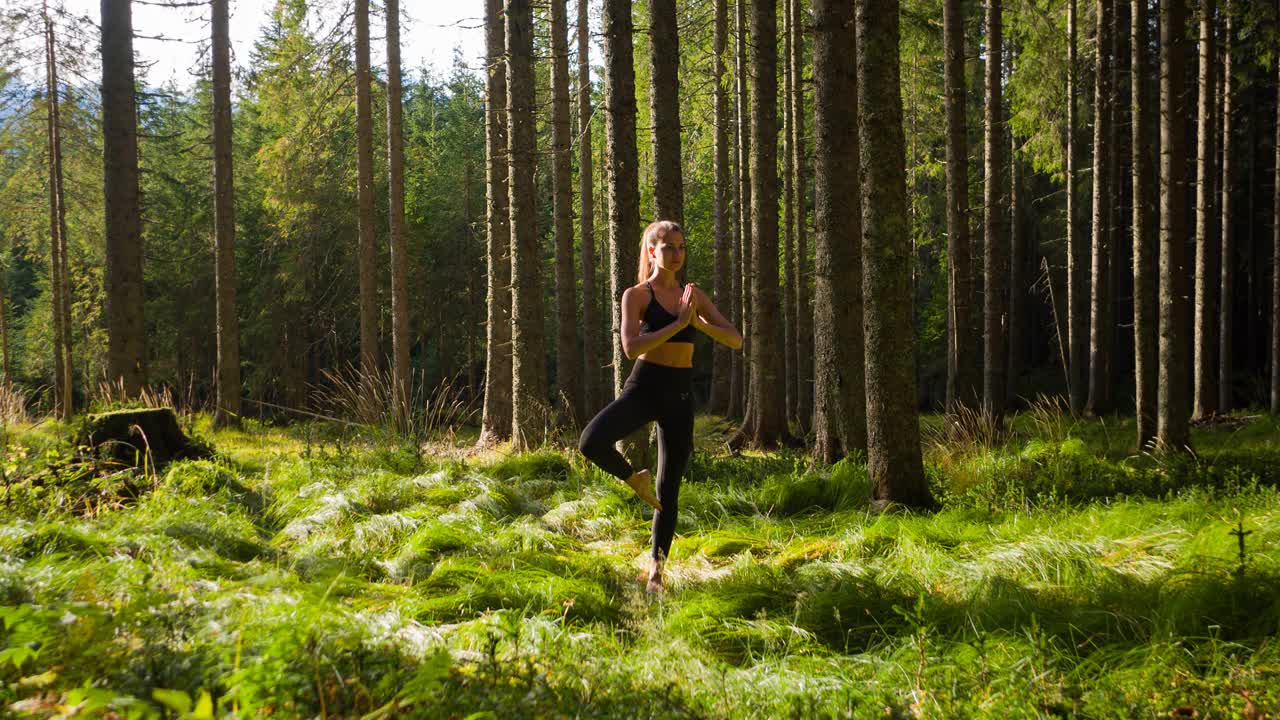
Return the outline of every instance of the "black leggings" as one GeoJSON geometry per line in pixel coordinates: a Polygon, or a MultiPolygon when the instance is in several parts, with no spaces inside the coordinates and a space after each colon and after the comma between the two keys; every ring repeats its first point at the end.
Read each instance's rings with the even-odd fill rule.
{"type": "Polygon", "coordinates": [[[658,425],[658,460],[656,493],[663,510],[654,512],[652,538],[652,557],[664,560],[669,554],[675,528],[681,477],[692,452],[693,428],[692,369],[669,367],[638,360],[624,386],[623,392],[591,420],[581,435],[579,446],[581,452],[600,468],[624,481],[633,474],[633,468],[613,444],[654,420],[658,425]]]}

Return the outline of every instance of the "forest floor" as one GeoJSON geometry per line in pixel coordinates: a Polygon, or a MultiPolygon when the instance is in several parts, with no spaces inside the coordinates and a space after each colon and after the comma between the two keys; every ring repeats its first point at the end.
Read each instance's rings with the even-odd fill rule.
{"type": "Polygon", "coordinates": [[[1280,418],[1240,416],[1194,429],[1195,458],[1133,455],[1133,419],[1079,420],[1045,406],[1014,419],[1011,432],[984,444],[944,439],[939,417],[924,418],[926,470],[942,509],[932,513],[871,513],[865,466],[850,460],[825,469],[792,452],[731,457],[722,452],[725,422],[699,417],[697,452],[685,480],[667,593],[651,597],[641,590],[651,514],[622,484],[587,466],[574,450],[549,449],[515,456],[470,451],[470,436],[415,447],[381,433],[314,424],[213,432],[202,417],[183,421],[217,450],[214,460],[177,462],[160,475],[105,471],[71,455],[68,427],[51,422],[4,428],[4,494],[0,522],[0,714],[42,717],[596,717],[1259,718],[1280,716],[1280,418]]]}

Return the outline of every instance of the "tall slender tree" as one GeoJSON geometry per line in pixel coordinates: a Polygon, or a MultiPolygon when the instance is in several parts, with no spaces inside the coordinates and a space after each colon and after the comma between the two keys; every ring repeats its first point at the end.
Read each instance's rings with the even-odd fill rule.
{"type": "MultiPolygon", "coordinates": [[[[390,244],[393,366],[392,370],[395,412],[402,428],[407,427],[411,381],[408,282],[408,264],[405,218],[404,152],[400,47],[399,0],[386,0],[387,105],[388,210],[390,244]]],[[[466,169],[468,182],[464,202],[470,203],[470,165],[466,169]]],[[[465,216],[470,219],[468,207],[465,216]]]]}
{"type": "MultiPolygon", "coordinates": [[[[1280,414],[1280,100],[1276,106],[1275,142],[1275,164],[1274,203],[1272,220],[1273,238],[1273,285],[1272,289],[1271,380],[1270,405],[1272,414],[1280,414]]],[[[1276,62],[1277,87],[1280,87],[1280,62],[1276,62]]]]}
{"type": "Polygon", "coordinates": [[[511,250],[513,420],[512,439],[514,449],[527,449],[539,443],[546,418],[546,389],[541,281],[536,218],[534,173],[537,163],[532,14],[531,0],[507,0],[506,13],[508,153],[511,250]]]}
{"type": "Polygon", "coordinates": [[[842,0],[814,0],[815,171],[814,418],[815,456],[829,465],[853,450],[867,450],[865,377],[863,329],[861,180],[858,123],[858,57],[854,6],[842,0]]]}
{"type": "Polygon", "coordinates": [[[1157,232],[1153,220],[1156,199],[1154,192],[1155,181],[1149,155],[1147,130],[1150,110],[1144,79],[1147,73],[1147,0],[1132,0],[1131,37],[1131,136],[1133,201],[1132,205],[1133,281],[1133,325],[1135,352],[1135,370],[1137,430],[1137,447],[1142,451],[1149,447],[1156,434],[1157,326],[1157,269],[1158,261],[1157,232]]]}
{"type": "Polygon", "coordinates": [[[511,274],[507,146],[508,140],[506,106],[505,32],[502,0],[486,0],[485,9],[486,49],[486,102],[487,272],[486,372],[484,406],[479,444],[484,445],[510,438],[512,424],[511,298],[510,289],[511,274]]]}
{"type": "MultiPolygon", "coordinates": [[[[1009,132],[1009,238],[1010,248],[1009,297],[1007,331],[1006,382],[1005,399],[1011,404],[1017,396],[1019,375],[1023,361],[1027,302],[1027,256],[1026,239],[1021,220],[1021,172],[1018,155],[1018,139],[1015,133],[1009,132]]],[[[1013,69],[1011,61],[1009,69],[1011,76],[1013,69]]]]}
{"type": "Polygon", "coordinates": [[[1188,300],[1190,275],[1186,257],[1187,228],[1183,208],[1186,183],[1186,145],[1184,119],[1185,0],[1160,0],[1161,125],[1159,300],[1159,347],[1157,440],[1165,451],[1177,451],[1189,447],[1190,383],[1188,372],[1190,348],[1185,336],[1188,326],[1188,300]]]}
{"type": "Polygon", "coordinates": [[[215,197],[215,261],[217,360],[217,392],[218,400],[214,423],[222,425],[238,425],[241,407],[239,324],[236,305],[235,222],[232,152],[232,118],[230,94],[231,77],[230,66],[229,17],[227,0],[212,0],[212,42],[214,175],[215,197]]]}
{"type": "Polygon", "coordinates": [[[1234,136],[1235,132],[1233,74],[1235,70],[1235,2],[1224,0],[1223,9],[1225,24],[1223,37],[1222,82],[1222,141],[1220,219],[1221,246],[1220,251],[1220,286],[1217,383],[1218,395],[1217,409],[1221,412],[1231,411],[1233,403],[1232,390],[1233,367],[1235,271],[1236,261],[1233,195],[1234,190],[1233,161],[1235,150],[1234,136]]]}
{"type": "Polygon", "coordinates": [[[1076,136],[1077,118],[1076,97],[1078,90],[1077,36],[1078,32],[1077,0],[1068,0],[1067,12],[1068,36],[1066,159],[1066,218],[1068,293],[1068,379],[1070,406],[1073,412],[1083,412],[1087,401],[1089,328],[1089,302],[1088,279],[1089,247],[1086,239],[1081,236],[1078,225],[1078,197],[1076,183],[1079,159],[1078,141],[1076,136]]]}
{"type": "Polygon", "coordinates": [[[577,91],[579,162],[579,187],[582,282],[583,302],[583,362],[582,406],[579,417],[585,418],[603,404],[603,395],[599,380],[601,363],[599,349],[600,315],[596,304],[597,286],[594,215],[592,139],[592,117],[588,10],[589,0],[577,0],[577,91]]]}
{"type": "Polygon", "coordinates": [[[778,258],[778,212],[777,153],[778,129],[777,106],[777,25],[776,6],[771,2],[757,2],[752,7],[752,51],[754,70],[752,77],[752,114],[751,194],[752,258],[751,286],[752,306],[751,320],[755,341],[751,350],[752,410],[748,435],[752,444],[758,447],[774,447],[789,435],[786,422],[785,388],[782,355],[775,350],[783,341],[783,328],[779,318],[778,258]]]}
{"type": "Polygon", "coordinates": [[[968,154],[963,10],[961,0],[944,0],[943,8],[944,44],[944,81],[947,130],[946,159],[948,258],[948,337],[946,408],[950,413],[960,406],[974,407],[977,399],[977,346],[971,334],[973,292],[968,210],[968,154]]]}
{"type": "Polygon", "coordinates": [[[553,150],[552,171],[553,197],[553,232],[556,256],[555,273],[557,323],[557,399],[562,419],[573,417],[580,419],[584,411],[581,405],[579,358],[577,346],[578,326],[572,212],[572,175],[569,86],[567,0],[551,0],[551,28],[552,60],[551,77],[553,150]]]}
{"type": "Polygon", "coordinates": [[[654,162],[653,181],[655,208],[658,218],[684,223],[683,183],[681,169],[680,109],[679,100],[679,35],[675,0],[648,0],[650,20],[649,47],[651,75],[651,111],[653,123],[652,143],[654,162]]]}
{"type": "Polygon", "coordinates": [[[797,419],[797,407],[798,401],[795,369],[798,361],[795,292],[796,287],[795,244],[796,209],[794,192],[797,169],[794,164],[794,122],[792,97],[793,27],[792,6],[791,0],[783,0],[783,84],[782,97],[783,119],[782,157],[783,189],[783,268],[782,285],[783,307],[782,319],[783,329],[783,360],[785,416],[789,423],[797,419]]]}
{"type": "Polygon", "coordinates": [[[606,171],[608,178],[608,226],[611,274],[614,392],[620,395],[628,368],[621,344],[621,298],[626,289],[632,285],[638,263],[638,235],[640,226],[638,156],[636,145],[636,109],[632,12],[632,0],[603,0],[603,27],[605,62],[606,171]]]}
{"type": "Polygon", "coordinates": [[[984,198],[984,349],[983,383],[984,411],[997,420],[1002,418],[1005,407],[1006,323],[1009,303],[1008,280],[1009,265],[1008,240],[1004,230],[1003,169],[1003,114],[1001,69],[1003,53],[1001,0],[987,0],[986,9],[987,46],[986,51],[986,94],[984,144],[985,175],[984,198]]]}
{"type": "Polygon", "coordinates": [[[751,423],[750,411],[752,406],[752,360],[751,349],[754,339],[753,300],[751,290],[752,264],[751,254],[753,249],[751,216],[752,200],[751,164],[750,160],[752,142],[749,124],[750,102],[748,95],[748,83],[746,6],[749,0],[737,0],[735,4],[736,35],[735,44],[735,67],[737,134],[738,236],[738,270],[739,326],[744,338],[741,367],[738,413],[744,420],[744,425],[751,423]]]}
{"type": "Polygon", "coordinates": [[[1109,185],[1111,156],[1110,131],[1113,122],[1111,36],[1114,13],[1111,0],[1097,0],[1095,14],[1096,23],[1095,110],[1093,163],[1092,244],[1089,360],[1087,412],[1097,415],[1109,410],[1110,361],[1112,329],[1109,272],[1112,198],[1113,190],[1109,185]]]}
{"type": "Polygon", "coordinates": [[[41,6],[45,29],[46,69],[47,141],[49,169],[48,185],[49,195],[51,316],[53,320],[54,378],[53,391],[55,412],[59,418],[66,419],[73,413],[72,392],[72,367],[73,363],[70,340],[69,283],[67,279],[67,228],[63,179],[60,104],[56,46],[54,26],[46,2],[41,6]]]}
{"type": "Polygon", "coordinates": [[[137,397],[146,382],[146,340],[144,316],[143,255],[141,228],[135,91],[130,0],[101,0],[102,64],[102,110],[106,252],[105,291],[108,338],[107,380],[120,384],[128,397],[137,397]]]}
{"type": "Polygon", "coordinates": [[[876,503],[922,507],[934,504],[923,473],[916,405],[915,345],[912,327],[910,222],[907,213],[904,133],[899,64],[899,8],[897,0],[857,0],[857,32],[858,122],[860,148],[863,275],[868,445],[868,470],[876,503]]]}
{"type": "Polygon", "coordinates": [[[1216,0],[1202,0],[1200,8],[1199,41],[1199,83],[1197,151],[1196,221],[1195,228],[1196,257],[1195,261],[1193,418],[1203,418],[1217,411],[1218,394],[1216,385],[1217,355],[1217,302],[1219,278],[1217,268],[1219,249],[1211,235],[1214,187],[1215,121],[1215,84],[1217,65],[1215,53],[1216,0]]]}
{"type": "Polygon", "coordinates": [[[373,188],[371,82],[370,61],[369,0],[355,0],[356,54],[357,205],[360,341],[360,368],[365,383],[370,382],[379,365],[377,283],[373,188]]]}
{"type": "MultiPolygon", "coordinates": [[[[725,86],[725,59],[728,26],[726,0],[715,0],[714,9],[713,49],[714,95],[714,214],[715,254],[713,284],[714,300],[718,308],[733,308],[731,275],[732,270],[730,247],[731,237],[729,173],[729,150],[728,127],[729,119],[728,96],[725,86]]],[[[717,343],[714,353],[710,405],[713,411],[726,413],[728,406],[733,352],[726,347],[717,343]]]]}
{"type": "Polygon", "coordinates": [[[793,59],[790,64],[792,76],[791,113],[793,119],[791,148],[793,155],[794,181],[792,189],[796,214],[795,289],[797,344],[797,360],[794,370],[798,398],[796,405],[797,422],[802,434],[806,434],[811,426],[813,413],[813,346],[812,307],[808,291],[807,194],[805,182],[807,175],[807,155],[806,151],[804,59],[805,17],[800,0],[784,0],[790,3],[793,21],[791,27],[793,59]]]}

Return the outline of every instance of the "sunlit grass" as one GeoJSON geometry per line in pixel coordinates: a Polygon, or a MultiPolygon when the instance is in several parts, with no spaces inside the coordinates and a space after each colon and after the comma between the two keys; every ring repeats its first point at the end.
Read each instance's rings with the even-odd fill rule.
{"type": "MultiPolygon", "coordinates": [[[[389,443],[384,435],[319,425],[212,430],[203,418],[189,424],[219,449],[214,460],[178,463],[143,485],[140,493],[95,513],[15,503],[0,525],[1,701],[19,714],[90,683],[125,714],[160,716],[153,691],[210,692],[219,712],[287,716],[453,717],[486,710],[508,716],[659,717],[1166,717],[1182,708],[1221,718],[1280,711],[1280,482],[1276,422],[1268,416],[1195,429],[1196,460],[1131,455],[1132,420],[1076,420],[1044,408],[1013,420],[997,446],[947,444],[934,417],[925,462],[944,507],[935,513],[875,514],[865,466],[851,460],[823,469],[794,453],[723,455],[723,422],[699,417],[699,448],[684,484],[667,594],[653,598],[640,592],[651,514],[627,489],[565,449],[513,455],[470,450],[471,437],[428,452],[389,443]]],[[[12,443],[69,453],[65,426],[14,431],[12,443]]],[[[30,504],[42,496],[29,488],[15,498],[30,504]]]]}

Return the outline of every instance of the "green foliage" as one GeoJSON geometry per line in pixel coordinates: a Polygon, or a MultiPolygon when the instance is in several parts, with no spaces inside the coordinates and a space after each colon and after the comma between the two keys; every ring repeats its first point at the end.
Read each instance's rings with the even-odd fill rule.
{"type": "MultiPolygon", "coordinates": [[[[757,717],[891,713],[954,717],[1114,716],[1117,707],[1146,716],[1185,706],[1218,716],[1239,716],[1248,701],[1265,713],[1278,708],[1275,638],[1280,631],[1280,519],[1272,431],[1248,426],[1196,429],[1199,458],[1117,457],[1101,421],[1059,424],[1042,413],[1032,424],[1016,418],[1003,444],[927,452],[943,509],[930,515],[871,513],[866,468],[856,459],[820,469],[793,455],[735,458],[700,454],[686,483],[666,596],[646,598],[634,578],[648,554],[648,512],[613,478],[587,471],[575,454],[551,449],[485,462],[452,461],[413,475],[373,449],[330,428],[314,427],[311,447],[299,440],[297,428],[218,432],[224,460],[177,462],[134,502],[78,517],[65,511],[0,524],[0,680],[11,711],[38,713],[51,698],[137,717],[278,714],[290,716],[453,717],[473,714],[614,717],[642,708],[654,717],[757,717]]],[[[24,430],[12,442],[38,448],[41,437],[24,430]]]]}

